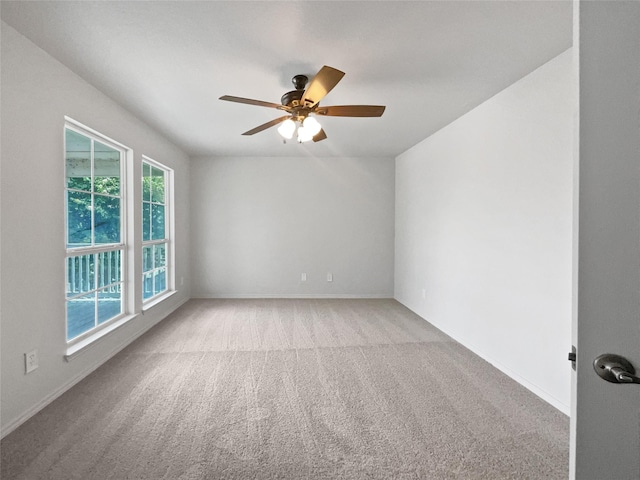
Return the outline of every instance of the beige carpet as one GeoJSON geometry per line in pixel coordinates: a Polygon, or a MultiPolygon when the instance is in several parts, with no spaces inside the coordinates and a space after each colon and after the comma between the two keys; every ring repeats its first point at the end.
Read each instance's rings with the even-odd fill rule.
{"type": "Polygon", "coordinates": [[[192,300],[2,441],[2,479],[496,479],[563,479],[568,477],[568,417],[554,409],[393,300],[267,300],[192,300]]]}

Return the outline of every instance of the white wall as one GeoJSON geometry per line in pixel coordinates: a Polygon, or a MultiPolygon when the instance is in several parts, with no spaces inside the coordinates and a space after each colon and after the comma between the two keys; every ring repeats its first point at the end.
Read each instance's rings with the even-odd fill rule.
{"type": "Polygon", "coordinates": [[[201,158],[192,162],[192,247],[193,297],[291,296],[314,296],[393,297],[394,161],[390,158],[240,158],[201,158]],[[326,282],[327,273],[333,273],[333,282],[326,282]],[[307,273],[307,282],[300,282],[302,272],[307,273]]]}
{"type": "MultiPolygon", "coordinates": [[[[1,120],[1,247],[1,398],[2,434],[6,433],[102,363],[133,338],[156,323],[189,297],[188,245],[189,241],[189,163],[184,153],[15,31],[12,27],[2,23],[1,120]],[[136,163],[134,182],[140,185],[140,155],[144,154],[175,169],[177,231],[176,244],[177,278],[184,277],[185,283],[174,296],[109,335],[68,363],[63,359],[66,349],[65,335],[64,270],[65,243],[64,226],[64,166],[63,131],[65,114],[133,149],[136,163]],[[35,371],[25,376],[23,353],[38,349],[40,367],[35,371]]],[[[136,207],[134,221],[139,223],[141,214],[136,207]]],[[[137,272],[141,272],[138,258],[137,272]]]]}
{"type": "Polygon", "coordinates": [[[396,160],[395,296],[402,303],[567,414],[570,402],[570,365],[566,358],[571,346],[573,150],[573,120],[575,101],[571,51],[567,51],[400,156],[396,160]]]}

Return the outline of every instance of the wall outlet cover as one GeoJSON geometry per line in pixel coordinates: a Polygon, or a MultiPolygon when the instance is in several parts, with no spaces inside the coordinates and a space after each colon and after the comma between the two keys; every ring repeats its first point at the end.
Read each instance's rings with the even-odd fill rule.
{"type": "Polygon", "coordinates": [[[29,373],[33,371],[38,368],[38,353],[36,349],[32,351],[24,354],[25,362],[25,373],[29,373]]]}

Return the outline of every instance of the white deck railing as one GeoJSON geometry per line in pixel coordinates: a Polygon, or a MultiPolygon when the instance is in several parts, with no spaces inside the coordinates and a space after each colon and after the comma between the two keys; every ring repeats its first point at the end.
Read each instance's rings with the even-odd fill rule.
{"type": "Polygon", "coordinates": [[[110,250],[94,254],[90,253],[67,258],[67,296],[72,296],[77,295],[97,289],[111,293],[120,293],[121,289],[122,269],[122,250],[110,250]]]}

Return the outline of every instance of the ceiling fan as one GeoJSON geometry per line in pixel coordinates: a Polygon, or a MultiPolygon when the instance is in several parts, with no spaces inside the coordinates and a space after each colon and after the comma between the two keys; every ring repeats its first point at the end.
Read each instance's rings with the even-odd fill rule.
{"type": "Polygon", "coordinates": [[[279,124],[278,132],[286,139],[291,139],[297,131],[297,139],[300,143],[312,140],[316,142],[326,139],[326,135],[320,124],[314,117],[319,116],[364,117],[381,117],[386,106],[363,105],[320,106],[319,102],[335,87],[346,73],[329,66],[323,66],[307,86],[308,77],[304,75],[295,75],[292,79],[295,90],[285,93],[281,98],[281,104],[279,104],[239,97],[224,95],[218,99],[222,100],[277,109],[287,112],[287,115],[272,120],[245,132],[241,135],[252,135],[279,124]]]}

